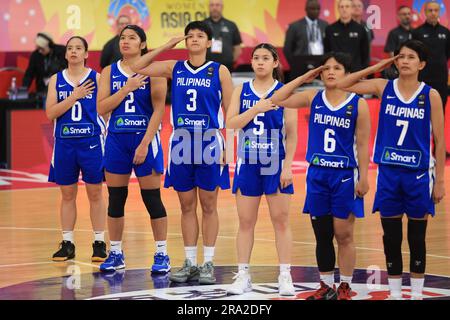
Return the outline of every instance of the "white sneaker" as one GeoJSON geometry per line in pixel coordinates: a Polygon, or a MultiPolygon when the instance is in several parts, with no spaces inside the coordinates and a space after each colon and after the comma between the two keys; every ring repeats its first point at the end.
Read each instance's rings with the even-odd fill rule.
{"type": "Polygon", "coordinates": [[[292,281],[291,274],[287,272],[283,272],[282,274],[281,272],[278,278],[279,288],[279,294],[283,296],[294,296],[295,294],[295,290],[292,281]]]}
{"type": "Polygon", "coordinates": [[[410,300],[423,300],[423,295],[420,295],[412,294],[410,298],[410,300]]]}
{"type": "Polygon", "coordinates": [[[232,295],[241,295],[245,293],[246,292],[250,292],[252,289],[251,279],[249,273],[242,270],[235,274],[236,275],[232,278],[235,280],[230,286],[227,291],[227,294],[232,295]]]}

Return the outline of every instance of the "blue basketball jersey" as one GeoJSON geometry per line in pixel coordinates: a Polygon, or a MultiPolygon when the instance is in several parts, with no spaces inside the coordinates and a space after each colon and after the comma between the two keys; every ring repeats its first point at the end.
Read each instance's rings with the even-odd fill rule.
{"type": "MultiPolygon", "coordinates": [[[[80,82],[81,84],[89,80],[91,80],[95,85],[93,93],[81,99],[77,100],[73,106],[63,114],[55,120],[54,133],[55,138],[83,138],[97,136],[105,132],[106,127],[103,119],[98,115],[96,107],[97,91],[97,84],[96,77],[97,73],[93,70],[90,69],[86,75],[80,82]]],[[[57,73],[56,87],[57,97],[58,104],[59,103],[68,98],[73,92],[76,85],[69,80],[67,73],[67,69],[57,73]]]]}
{"type": "MultiPolygon", "coordinates": [[[[121,102],[117,108],[113,110],[108,126],[108,131],[116,133],[129,133],[133,132],[146,131],[151,117],[153,113],[153,109],[151,95],[150,78],[146,78],[144,85],[134,91],[129,93],[127,97],[121,102]]],[[[114,94],[124,86],[129,78],[135,75],[128,75],[121,67],[121,61],[111,64],[110,85],[110,90],[112,96],[114,94]]]]}
{"type": "Polygon", "coordinates": [[[358,166],[356,146],[355,132],[358,114],[358,104],[360,97],[355,94],[350,94],[346,100],[338,106],[334,107],[328,102],[324,90],[317,93],[312,102],[311,107],[309,123],[308,144],[306,159],[310,164],[318,166],[343,169],[348,168],[354,168],[358,166]]]}
{"type": "Polygon", "coordinates": [[[415,94],[407,101],[404,100],[397,86],[397,79],[388,81],[383,94],[380,109],[378,127],[376,139],[374,147],[374,163],[381,164],[406,167],[413,169],[426,169],[434,167],[434,160],[431,150],[432,129],[431,122],[431,106],[429,96],[431,87],[422,82],[415,94]]]}
{"type": "Polygon", "coordinates": [[[173,70],[172,87],[171,85],[172,95],[171,122],[174,129],[185,129],[191,131],[197,130],[220,129],[224,127],[224,117],[221,107],[222,95],[222,91],[219,74],[220,64],[212,61],[206,63],[198,69],[194,70],[190,67],[187,61],[177,61],[173,70]]]}
{"type": "MultiPolygon", "coordinates": [[[[260,113],[239,132],[238,141],[238,156],[246,160],[260,158],[257,156],[278,154],[280,159],[284,159],[285,155],[285,137],[284,114],[284,108],[280,107],[276,110],[271,110],[264,113],[260,113]]],[[[253,80],[243,84],[242,91],[240,97],[240,113],[244,113],[258,103],[263,95],[258,94],[253,86],[253,80]]],[[[267,98],[271,97],[275,91],[282,87],[282,83],[275,81],[273,85],[267,92],[267,98]]]]}

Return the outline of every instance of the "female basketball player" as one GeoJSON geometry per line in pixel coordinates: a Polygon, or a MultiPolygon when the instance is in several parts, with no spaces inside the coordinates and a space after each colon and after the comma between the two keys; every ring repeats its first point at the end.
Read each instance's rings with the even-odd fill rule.
{"type": "Polygon", "coordinates": [[[53,261],[63,261],[75,258],[75,249],[73,232],[77,216],[76,202],[78,178],[81,170],[90,205],[90,214],[94,235],[92,262],[99,262],[104,261],[106,257],[106,245],[104,241],[105,215],[105,206],[102,194],[103,169],[102,165],[103,153],[103,142],[105,127],[104,120],[97,114],[96,105],[98,74],[84,65],[88,55],[88,44],[84,38],[76,36],[69,39],[66,45],[66,52],[65,57],[68,62],[68,68],[52,76],[48,88],[46,113],[49,119],[54,121],[55,128],[54,133],[55,141],[49,177],[49,181],[54,182],[60,186],[62,197],[60,212],[63,238],[59,249],[53,256],[53,261]]]}
{"type": "Polygon", "coordinates": [[[347,76],[339,83],[339,87],[361,94],[372,94],[378,96],[381,100],[377,135],[374,153],[374,162],[378,164],[377,188],[373,211],[379,211],[384,234],[383,241],[389,280],[391,299],[401,299],[401,292],[403,265],[401,249],[402,239],[402,218],[405,213],[408,218],[408,240],[410,251],[411,294],[413,299],[421,299],[423,290],[426,259],[426,249],[425,240],[428,214],[434,216],[436,204],[440,202],[445,195],[444,182],[445,151],[443,106],[438,92],[422,82],[418,81],[419,72],[425,67],[427,56],[427,48],[419,41],[411,40],[404,43],[393,58],[387,59],[373,66],[347,76]],[[372,73],[385,69],[394,62],[399,72],[399,77],[394,80],[376,79],[359,81],[372,73]],[[434,138],[435,152],[435,160],[431,152],[431,138],[434,138]]]}
{"type": "Polygon", "coordinates": [[[134,74],[130,67],[141,55],[147,52],[145,32],[139,27],[135,25],[127,25],[120,34],[119,46],[123,59],[105,68],[102,72],[100,80],[98,99],[98,110],[101,115],[111,113],[109,123],[105,149],[105,164],[106,178],[109,194],[108,223],[111,245],[109,257],[99,268],[103,271],[112,271],[124,268],[125,264],[122,248],[122,238],[124,223],[124,209],[128,193],[128,186],[131,173],[133,169],[137,177],[141,191],[142,199],[149,213],[156,247],[152,272],[159,273],[167,273],[170,269],[170,262],[167,253],[167,218],[165,209],[160,197],[160,181],[163,170],[163,157],[159,129],[164,112],[167,86],[166,79],[150,77],[134,74]]]}
{"type": "Polygon", "coordinates": [[[165,187],[172,187],[177,191],[182,211],[181,222],[186,258],[181,269],[171,274],[170,279],[175,282],[183,282],[198,279],[200,284],[215,284],[213,259],[219,224],[217,208],[218,188],[229,188],[228,166],[221,160],[224,153],[224,140],[220,132],[224,125],[224,116],[221,108],[222,100],[224,107],[228,106],[232,91],[231,77],[227,68],[218,63],[206,60],[207,49],[211,46],[212,32],[205,22],[195,21],[188,24],[185,29],[185,36],[172,39],[166,44],[141,57],[134,65],[133,70],[141,74],[172,79],[172,99],[171,120],[174,130],[170,140],[169,150],[169,162],[165,179],[165,187]],[[161,53],[174,47],[185,39],[189,57],[187,61],[177,61],[173,60],[153,62],[154,58],[161,53]],[[199,225],[196,212],[198,195],[202,210],[202,230],[204,250],[204,261],[201,267],[197,268],[197,244],[199,232],[199,225]]]}
{"type": "Polygon", "coordinates": [[[347,54],[331,52],[325,55],[322,66],[299,77],[279,89],[272,97],[272,102],[287,108],[298,108],[304,106],[310,106],[311,113],[309,123],[307,159],[309,163],[306,179],[306,197],[303,213],[310,213],[311,221],[316,239],[316,257],[320,274],[320,288],[307,299],[316,300],[351,300],[351,284],[356,257],[353,235],[355,217],[360,218],[364,216],[363,197],[369,189],[367,177],[369,160],[368,146],[370,131],[370,117],[366,101],[353,93],[349,94],[337,88],[337,84],[350,70],[350,58],[347,54]],[[300,85],[315,78],[320,73],[326,90],[308,90],[293,94],[294,90],[300,85]],[[335,252],[332,238],[336,238],[338,246],[338,262],[340,274],[340,284],[336,292],[334,284],[335,252]]]}
{"type": "Polygon", "coordinates": [[[236,196],[237,207],[239,218],[239,228],[237,238],[238,272],[234,278],[234,282],[228,290],[228,294],[241,294],[251,290],[251,283],[249,271],[249,263],[254,240],[254,230],[257,219],[259,206],[261,198],[264,193],[268,203],[271,218],[275,233],[276,245],[280,262],[279,289],[280,295],[295,295],[290,270],[292,243],[292,236],[289,224],[289,210],[290,198],[293,193],[292,174],[292,164],[297,142],[297,111],[292,109],[288,110],[271,103],[270,96],[283,85],[281,81],[281,69],[277,51],[271,44],[263,43],[254,48],[252,55],[252,67],[255,73],[255,79],[237,87],[233,93],[230,106],[227,115],[227,129],[239,129],[238,147],[238,157],[233,186],[233,192],[236,196]]]}

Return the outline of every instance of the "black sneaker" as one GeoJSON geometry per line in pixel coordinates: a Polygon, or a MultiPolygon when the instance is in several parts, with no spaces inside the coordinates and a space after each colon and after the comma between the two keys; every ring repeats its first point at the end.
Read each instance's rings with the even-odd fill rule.
{"type": "Polygon", "coordinates": [[[55,261],[66,261],[75,258],[75,246],[72,242],[63,240],[60,244],[60,248],[57,252],[53,254],[52,260],[55,261]]]}
{"type": "Polygon", "coordinates": [[[336,289],[334,284],[332,288],[327,285],[322,281],[320,283],[320,288],[312,295],[306,298],[306,300],[337,300],[337,294],[336,289]]]}
{"type": "Polygon", "coordinates": [[[92,258],[91,261],[94,262],[103,262],[106,260],[107,256],[106,247],[106,243],[103,241],[96,241],[92,244],[93,250],[92,258]]]}

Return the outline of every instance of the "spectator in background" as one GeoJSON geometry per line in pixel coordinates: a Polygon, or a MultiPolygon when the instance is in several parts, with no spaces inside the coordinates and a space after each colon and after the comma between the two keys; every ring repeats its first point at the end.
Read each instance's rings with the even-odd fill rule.
{"type": "MultiPolygon", "coordinates": [[[[397,15],[399,22],[399,26],[389,32],[386,43],[383,51],[393,57],[395,52],[400,46],[400,45],[409,40],[412,39],[411,12],[411,8],[403,5],[398,8],[397,15]]],[[[385,69],[382,73],[384,78],[390,79],[394,79],[398,77],[398,71],[393,63],[389,68],[385,69]]]]}
{"type": "Polygon", "coordinates": [[[324,53],[324,48],[323,41],[325,34],[325,29],[328,24],[326,21],[319,19],[321,7],[318,0],[307,0],[305,9],[306,13],[306,17],[290,24],[287,31],[283,51],[288,62],[291,68],[290,77],[292,79],[306,72],[310,69],[308,66],[309,64],[314,69],[314,65],[302,62],[307,61],[304,56],[322,56],[324,53]],[[297,67],[298,63],[302,63],[302,66],[297,67]]]}
{"type": "Polygon", "coordinates": [[[384,52],[389,54],[392,57],[394,53],[400,46],[402,44],[408,40],[412,39],[411,13],[411,8],[403,5],[398,8],[397,15],[399,22],[399,26],[391,30],[388,35],[386,43],[384,48],[384,52]]]}
{"type": "Polygon", "coordinates": [[[37,94],[41,96],[45,96],[47,92],[47,87],[52,75],[67,68],[67,62],[65,58],[65,46],[61,45],[55,44],[50,34],[43,32],[37,34],[35,42],[38,49],[32,52],[27,69],[26,69],[23,81],[23,86],[29,88],[35,78],[36,82],[36,86],[37,94]]]}
{"type": "Polygon", "coordinates": [[[242,42],[239,30],[235,23],[224,18],[222,14],[223,12],[223,0],[210,0],[209,5],[210,15],[211,16],[204,21],[211,27],[213,33],[212,46],[208,49],[207,56],[207,60],[218,62],[226,66],[230,72],[233,71],[233,65],[237,60],[241,53],[241,44],[242,42]]]}
{"type": "Polygon", "coordinates": [[[332,51],[348,53],[352,58],[351,73],[362,69],[369,65],[369,42],[367,33],[363,26],[352,19],[352,15],[353,9],[351,0],[338,0],[338,9],[340,17],[338,21],[326,27],[324,43],[325,53],[332,51]]]}
{"type": "Polygon", "coordinates": [[[428,1],[425,5],[425,12],[426,20],[424,24],[420,26],[412,32],[413,39],[422,41],[430,50],[430,54],[425,67],[420,73],[419,80],[423,81],[438,91],[441,97],[444,109],[446,105],[448,92],[448,71],[447,62],[450,55],[450,31],[439,23],[440,9],[440,4],[433,1],[428,1]]]}
{"type": "Polygon", "coordinates": [[[364,10],[364,3],[360,0],[352,0],[352,6],[353,10],[352,13],[352,17],[355,21],[363,26],[367,33],[369,44],[369,56],[370,54],[370,45],[374,38],[374,33],[371,27],[367,23],[367,22],[363,20],[364,10]]]}
{"type": "Polygon", "coordinates": [[[100,65],[102,69],[109,65],[122,59],[122,56],[120,52],[119,43],[119,36],[122,31],[126,26],[131,24],[131,17],[124,15],[120,15],[116,21],[116,29],[117,35],[108,41],[103,47],[101,56],[100,65]]]}

